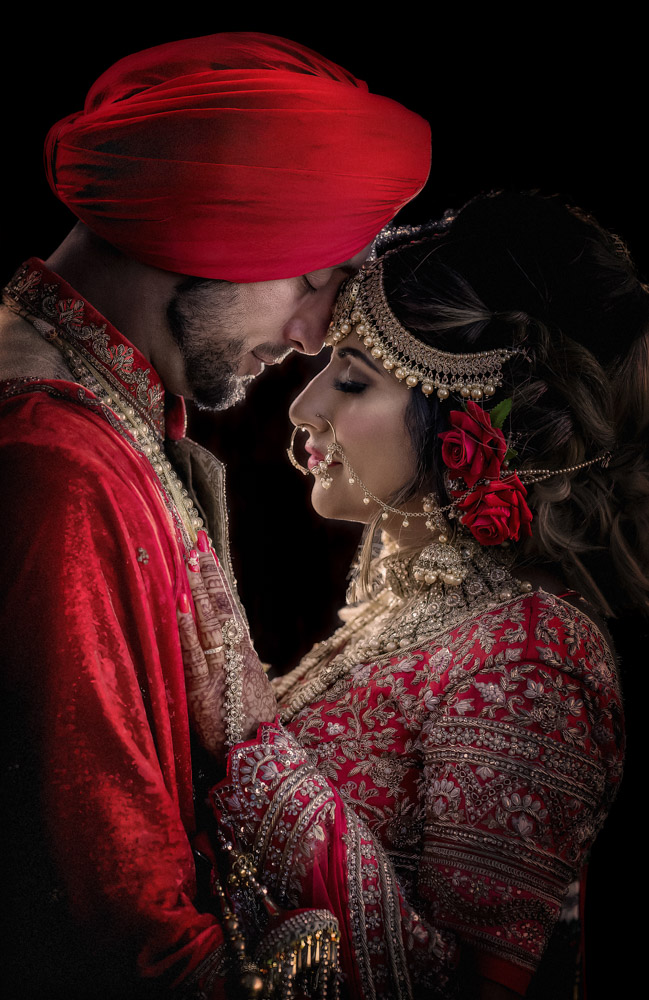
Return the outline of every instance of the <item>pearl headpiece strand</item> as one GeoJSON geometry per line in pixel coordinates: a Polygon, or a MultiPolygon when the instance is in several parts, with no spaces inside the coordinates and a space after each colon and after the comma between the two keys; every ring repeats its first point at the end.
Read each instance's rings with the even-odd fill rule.
{"type": "Polygon", "coordinates": [[[502,348],[472,353],[449,353],[424,344],[403,327],[392,312],[386,298],[383,283],[383,259],[379,258],[348,281],[338,298],[326,340],[328,346],[336,346],[353,331],[376,360],[382,361],[383,367],[410,388],[419,385],[424,395],[431,395],[436,389],[439,400],[447,399],[451,393],[476,400],[492,396],[502,383],[502,364],[522,350],[514,348],[502,348]]]}

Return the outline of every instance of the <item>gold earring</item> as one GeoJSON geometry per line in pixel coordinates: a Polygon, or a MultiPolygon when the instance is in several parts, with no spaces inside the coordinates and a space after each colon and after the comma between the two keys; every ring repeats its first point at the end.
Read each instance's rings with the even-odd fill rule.
{"type": "Polygon", "coordinates": [[[292,465],[305,476],[309,476],[309,469],[301,465],[295,456],[294,451],[294,444],[296,435],[298,431],[307,432],[307,428],[298,424],[294,429],[292,433],[289,446],[287,452],[288,457],[292,465]]]}
{"type": "Polygon", "coordinates": [[[424,513],[427,515],[426,526],[430,531],[437,534],[437,538],[422,549],[413,565],[413,574],[416,581],[429,586],[439,582],[451,587],[460,585],[466,576],[467,570],[461,553],[453,544],[449,544],[446,525],[443,515],[443,510],[439,505],[435,496],[431,494],[424,499],[423,504],[424,513]]]}

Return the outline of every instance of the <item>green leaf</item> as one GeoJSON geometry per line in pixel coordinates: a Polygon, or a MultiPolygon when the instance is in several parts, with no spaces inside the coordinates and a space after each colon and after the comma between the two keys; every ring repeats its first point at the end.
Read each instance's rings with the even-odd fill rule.
{"type": "Polygon", "coordinates": [[[517,457],[518,453],[514,448],[508,447],[504,457],[503,462],[510,462],[513,458],[517,457]]]}
{"type": "Polygon", "coordinates": [[[511,411],[512,405],[512,398],[506,398],[494,407],[489,413],[491,421],[493,427],[502,428],[504,421],[511,411]]]}

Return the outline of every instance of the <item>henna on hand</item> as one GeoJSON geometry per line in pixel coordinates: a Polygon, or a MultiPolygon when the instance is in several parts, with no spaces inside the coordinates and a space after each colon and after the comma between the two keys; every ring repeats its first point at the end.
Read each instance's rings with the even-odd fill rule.
{"type": "MultiPolygon", "coordinates": [[[[185,672],[188,710],[191,723],[203,746],[216,756],[222,756],[225,740],[224,700],[225,692],[225,677],[222,654],[220,657],[221,663],[213,662],[210,666],[204,653],[196,623],[190,611],[183,612],[179,609],[177,613],[183,662],[185,672]]],[[[220,628],[217,633],[220,639],[220,628]]]]}
{"type": "Polygon", "coordinates": [[[244,656],[243,696],[244,732],[244,739],[254,736],[260,723],[274,720],[278,711],[276,698],[269,680],[255,652],[251,646],[252,657],[244,656]]]}
{"type": "Polygon", "coordinates": [[[226,654],[222,626],[230,619],[235,619],[244,635],[236,648],[241,655],[242,673],[241,711],[243,724],[242,739],[252,737],[260,723],[274,720],[277,713],[276,699],[231,594],[226,577],[211,551],[192,553],[192,568],[198,563],[199,571],[188,571],[189,586],[195,609],[195,620],[190,611],[177,611],[186,683],[190,721],[203,746],[219,759],[225,756],[226,730],[226,654]]]}

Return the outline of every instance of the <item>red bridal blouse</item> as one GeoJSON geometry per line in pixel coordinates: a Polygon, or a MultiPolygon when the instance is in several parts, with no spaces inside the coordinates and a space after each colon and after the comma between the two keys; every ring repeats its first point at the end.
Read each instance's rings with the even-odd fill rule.
{"type": "Polygon", "coordinates": [[[601,633],[586,615],[562,599],[540,592],[510,600],[467,619],[429,644],[374,662],[360,662],[290,720],[286,731],[264,726],[262,739],[233,749],[229,788],[217,792],[218,815],[231,814],[241,826],[244,844],[264,871],[269,889],[292,906],[314,899],[334,910],[346,931],[342,946],[352,997],[452,996],[453,931],[458,941],[460,973],[470,954],[478,974],[524,994],[551,934],[570,884],[578,876],[619,784],[622,765],[622,713],[615,661],[601,633]]]}

